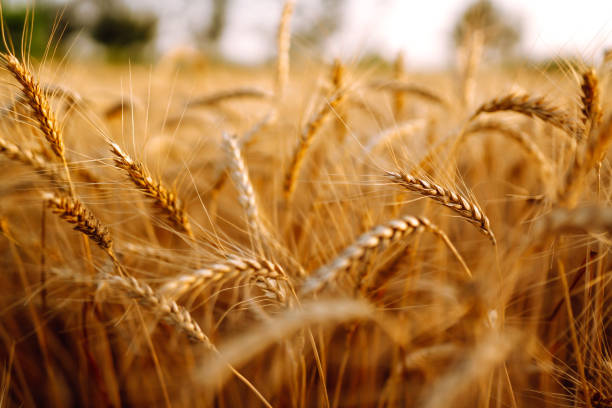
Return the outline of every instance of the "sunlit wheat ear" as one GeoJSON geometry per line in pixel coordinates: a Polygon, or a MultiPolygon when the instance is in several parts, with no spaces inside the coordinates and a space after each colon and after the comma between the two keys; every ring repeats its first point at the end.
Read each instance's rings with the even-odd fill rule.
{"type": "Polygon", "coordinates": [[[2,58],[5,62],[7,68],[20,85],[28,104],[32,110],[39,127],[55,155],[63,161],[65,161],[65,149],[61,131],[54,113],[51,109],[48,100],[39,83],[23,64],[12,54],[2,54],[2,58]]]}
{"type": "Polygon", "coordinates": [[[193,234],[189,221],[177,196],[174,192],[170,191],[158,180],[154,180],[143,164],[133,159],[126,153],[115,143],[109,142],[111,148],[111,152],[115,155],[115,165],[126,172],[130,179],[136,186],[141,191],[148,197],[153,199],[155,206],[161,210],[166,216],[176,227],[185,232],[192,238],[193,234]]]}
{"type": "Polygon", "coordinates": [[[191,273],[182,275],[172,279],[161,287],[158,291],[162,294],[171,297],[178,297],[184,294],[213,283],[231,280],[242,276],[253,282],[262,289],[267,296],[276,299],[281,302],[285,302],[286,294],[283,285],[287,278],[281,267],[269,261],[261,259],[239,258],[233,258],[226,261],[217,263],[197,270],[191,273]]]}
{"type": "Polygon", "coordinates": [[[301,295],[307,295],[317,293],[336,281],[341,274],[355,268],[364,267],[372,252],[382,250],[412,234],[428,231],[438,235],[441,231],[426,218],[407,215],[378,226],[363,234],[351,245],[330,262],[317,270],[305,281],[301,289],[301,295]]]}
{"type": "Polygon", "coordinates": [[[583,152],[578,152],[572,165],[567,172],[565,177],[565,181],[558,193],[558,200],[562,205],[570,207],[574,206],[585,184],[585,179],[593,168],[602,161],[612,142],[612,115],[610,115],[603,124],[599,127],[594,136],[590,138],[583,152]]]}
{"type": "Polygon", "coordinates": [[[217,92],[213,94],[200,97],[188,102],[187,107],[198,107],[214,105],[226,100],[237,99],[262,99],[264,100],[269,99],[273,96],[269,91],[261,89],[249,87],[241,88],[217,92]]]}
{"type": "Polygon", "coordinates": [[[294,8],[294,0],[287,0],[284,4],[278,28],[277,37],[277,53],[276,76],[276,95],[279,100],[284,94],[289,78],[290,51],[291,33],[291,19],[294,8]]]}
{"type": "Polygon", "coordinates": [[[600,102],[600,95],[599,82],[595,70],[591,68],[585,71],[582,76],[581,89],[582,93],[580,99],[581,120],[586,134],[588,135],[590,129],[597,126],[601,123],[602,113],[600,102]]]}
{"type": "Polygon", "coordinates": [[[30,167],[40,174],[47,178],[55,186],[60,190],[64,190],[66,180],[61,173],[57,171],[57,168],[47,162],[45,159],[35,152],[27,149],[23,149],[16,145],[0,137],[0,153],[4,155],[11,160],[19,162],[30,167]]]}
{"type": "Polygon", "coordinates": [[[495,236],[490,226],[489,219],[475,202],[466,198],[458,193],[449,189],[436,184],[403,172],[386,172],[387,177],[396,184],[400,185],[408,190],[415,192],[423,196],[428,197],[458,213],[464,219],[477,226],[482,233],[488,237],[495,246],[496,244],[495,236]]]}
{"type": "Polygon", "coordinates": [[[84,234],[99,247],[114,257],[112,248],[113,242],[108,229],[94,216],[92,212],[88,209],[78,200],[67,196],[61,196],[46,192],[43,196],[49,208],[62,219],[74,225],[74,229],[84,234]]]}
{"type": "Polygon", "coordinates": [[[449,106],[448,102],[441,96],[437,94],[433,91],[416,84],[403,82],[404,81],[390,80],[380,80],[376,81],[373,81],[369,84],[371,88],[390,91],[396,94],[400,93],[401,94],[413,95],[429,102],[448,108],[449,106]]]}
{"type": "Polygon", "coordinates": [[[237,141],[235,136],[225,133],[223,134],[224,146],[230,161],[230,171],[231,177],[235,184],[238,190],[240,203],[245,211],[250,232],[255,235],[256,243],[261,250],[262,241],[263,228],[260,218],[254,190],[237,141]]]}
{"type": "Polygon", "coordinates": [[[155,313],[159,313],[168,323],[173,325],[187,334],[190,339],[202,343],[210,350],[216,351],[216,348],[187,310],[177,305],[176,302],[169,300],[162,295],[156,292],[147,284],[132,277],[125,277],[113,276],[109,278],[114,285],[123,291],[129,296],[135,299],[143,306],[155,313]]]}
{"type": "Polygon", "coordinates": [[[293,153],[289,168],[285,176],[284,185],[283,189],[286,200],[290,201],[297,186],[297,179],[306,156],[317,134],[325,120],[329,115],[340,103],[343,100],[344,92],[338,92],[328,101],[320,109],[311,119],[302,130],[298,144],[293,153]]]}
{"type": "Polygon", "coordinates": [[[537,97],[527,94],[512,94],[497,98],[485,103],[479,107],[471,117],[472,120],[483,113],[492,113],[506,111],[510,111],[522,114],[531,117],[536,117],[566,132],[570,136],[578,138],[582,136],[576,132],[576,124],[570,117],[568,113],[546,101],[544,97],[537,97]]]}
{"type": "Polygon", "coordinates": [[[543,181],[551,181],[553,174],[553,169],[551,161],[544,155],[540,149],[531,139],[528,135],[516,128],[512,127],[501,121],[493,120],[477,120],[469,125],[466,129],[463,137],[459,144],[465,143],[469,135],[483,131],[490,131],[497,132],[516,142],[521,147],[528,157],[534,160],[540,168],[541,172],[541,177],[543,181]]]}

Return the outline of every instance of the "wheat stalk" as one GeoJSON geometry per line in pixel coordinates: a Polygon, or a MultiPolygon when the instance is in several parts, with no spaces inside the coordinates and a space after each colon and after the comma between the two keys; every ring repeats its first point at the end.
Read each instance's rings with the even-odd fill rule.
{"type": "MultiPolygon", "coordinates": [[[[316,270],[304,283],[301,289],[301,295],[307,295],[319,292],[338,278],[339,274],[363,265],[374,251],[380,251],[414,233],[429,231],[439,236],[446,237],[445,242],[450,242],[443,232],[426,218],[408,215],[395,219],[375,227],[358,237],[354,244],[349,246],[330,262],[316,270]]],[[[356,285],[360,285],[360,280],[364,277],[360,275],[356,285]]],[[[471,274],[460,257],[463,267],[471,274]]]]}
{"type": "Polygon", "coordinates": [[[508,95],[494,99],[481,105],[472,116],[471,121],[483,113],[493,113],[503,111],[510,111],[522,114],[531,117],[536,117],[564,131],[570,136],[580,138],[580,135],[576,133],[576,125],[566,112],[557,107],[552,105],[542,97],[536,97],[529,94],[516,94],[512,93],[508,95]]]}
{"type": "Polygon", "coordinates": [[[156,206],[165,213],[167,217],[175,226],[184,231],[193,239],[193,233],[190,224],[181,204],[176,194],[168,190],[159,180],[155,181],[143,164],[133,159],[126,153],[115,143],[109,141],[111,151],[115,156],[115,163],[118,167],[127,172],[130,179],[145,195],[153,199],[156,206]]]}
{"type": "Polygon", "coordinates": [[[403,172],[388,172],[385,173],[389,179],[395,183],[400,185],[409,190],[417,193],[423,196],[428,197],[458,213],[464,219],[477,226],[484,235],[488,236],[492,243],[496,246],[496,240],[493,232],[491,229],[489,219],[475,202],[466,198],[460,194],[454,191],[436,184],[403,172]]]}
{"type": "Polygon", "coordinates": [[[400,123],[396,124],[379,132],[379,133],[370,139],[364,149],[367,154],[371,154],[376,148],[384,143],[390,143],[393,139],[402,135],[411,135],[425,128],[427,122],[423,119],[413,119],[400,123]]]}
{"type": "Polygon", "coordinates": [[[301,133],[299,142],[294,151],[290,165],[285,177],[283,190],[286,200],[290,201],[293,194],[297,186],[297,179],[307,153],[314,140],[315,137],[328,115],[336,108],[343,99],[344,93],[338,92],[323,106],[319,110],[311,119],[304,128],[301,133]]]}
{"type": "Polygon", "coordinates": [[[542,181],[547,181],[552,179],[553,173],[552,165],[549,159],[544,155],[540,149],[531,139],[528,135],[518,129],[512,127],[503,122],[495,120],[479,120],[470,124],[462,135],[463,136],[458,143],[457,148],[467,140],[467,136],[482,131],[491,131],[498,132],[516,142],[530,158],[536,162],[540,168],[542,181]]]}

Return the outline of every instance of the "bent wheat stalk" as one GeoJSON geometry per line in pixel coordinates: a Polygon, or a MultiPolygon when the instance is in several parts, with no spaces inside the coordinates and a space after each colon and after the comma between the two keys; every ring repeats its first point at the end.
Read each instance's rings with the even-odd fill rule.
{"type": "Polygon", "coordinates": [[[240,88],[218,92],[195,99],[187,103],[187,107],[195,107],[212,105],[230,99],[248,98],[263,99],[268,99],[272,97],[272,94],[268,91],[250,87],[248,88],[240,88]]]}
{"type": "Polygon", "coordinates": [[[155,206],[159,208],[176,227],[187,233],[189,237],[193,238],[193,233],[190,224],[180,201],[175,193],[170,191],[159,181],[154,181],[150,174],[143,164],[133,159],[126,153],[115,143],[109,141],[111,151],[115,156],[115,164],[121,169],[126,171],[131,181],[147,196],[154,200],[155,206]]]}
{"type": "Polygon", "coordinates": [[[488,237],[495,246],[496,240],[493,232],[490,226],[490,222],[488,218],[476,203],[449,189],[403,172],[388,172],[385,173],[391,181],[423,196],[428,197],[449,208],[456,212],[464,219],[477,226],[482,233],[488,237]]]}
{"type": "Polygon", "coordinates": [[[64,190],[65,179],[59,172],[37,153],[31,150],[22,148],[0,137],[0,153],[1,153],[11,160],[16,161],[29,166],[37,172],[43,175],[56,186],[59,190],[64,190]]]}

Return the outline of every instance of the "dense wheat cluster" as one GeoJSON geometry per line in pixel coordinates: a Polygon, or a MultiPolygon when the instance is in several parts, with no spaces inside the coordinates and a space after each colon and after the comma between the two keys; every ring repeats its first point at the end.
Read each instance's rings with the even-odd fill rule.
{"type": "Polygon", "coordinates": [[[405,70],[402,54],[391,69],[338,61],[289,59],[291,2],[283,10],[277,38],[277,66],[250,70],[220,66],[175,71],[171,60],[151,68],[40,64],[7,51],[2,54],[0,130],[1,199],[0,204],[0,406],[349,407],[612,407],[612,266],[610,254],[612,172],[607,150],[612,140],[612,112],[606,99],[612,67],[606,62],[548,73],[522,67],[508,73],[470,60],[454,74],[416,74],[405,70]]]}

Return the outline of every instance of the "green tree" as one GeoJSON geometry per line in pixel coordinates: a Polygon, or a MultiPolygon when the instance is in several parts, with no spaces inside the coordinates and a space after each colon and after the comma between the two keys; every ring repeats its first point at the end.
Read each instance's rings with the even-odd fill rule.
{"type": "Polygon", "coordinates": [[[39,58],[43,56],[49,45],[60,43],[76,28],[70,17],[70,11],[57,5],[46,3],[39,3],[33,8],[27,5],[14,3],[2,6],[2,14],[8,45],[16,55],[26,54],[39,58]],[[50,37],[53,41],[49,42],[50,37]]]}
{"type": "Polygon", "coordinates": [[[456,47],[463,47],[470,41],[473,35],[478,35],[482,37],[483,46],[486,52],[502,58],[511,54],[521,39],[521,30],[519,22],[506,15],[489,0],[479,0],[469,5],[455,25],[453,32],[453,40],[456,47]]]}

